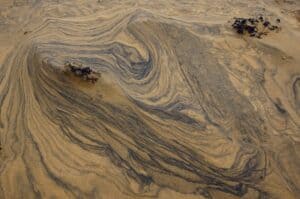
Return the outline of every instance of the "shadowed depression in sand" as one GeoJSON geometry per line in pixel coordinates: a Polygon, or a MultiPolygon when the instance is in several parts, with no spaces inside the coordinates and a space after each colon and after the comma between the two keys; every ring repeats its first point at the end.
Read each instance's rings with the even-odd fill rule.
{"type": "Polygon", "coordinates": [[[235,0],[193,1],[116,1],[4,1],[0,11],[0,198],[99,198],[108,199],[153,198],[252,198],[298,198],[300,193],[300,50],[299,1],[255,1],[247,2],[235,0]],[[261,14],[273,21],[280,18],[280,32],[271,32],[260,39],[237,34],[230,26],[234,17],[252,17],[261,14]]]}

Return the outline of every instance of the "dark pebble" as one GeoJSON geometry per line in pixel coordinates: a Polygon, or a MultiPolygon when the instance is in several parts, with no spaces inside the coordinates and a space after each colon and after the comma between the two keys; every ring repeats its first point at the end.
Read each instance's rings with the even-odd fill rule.
{"type": "Polygon", "coordinates": [[[268,21],[266,21],[262,24],[266,27],[268,27],[270,24],[270,22],[268,21]]]}
{"type": "Polygon", "coordinates": [[[256,27],[251,26],[247,26],[246,28],[249,34],[256,32],[256,27]]]}
{"type": "Polygon", "coordinates": [[[240,29],[237,29],[237,33],[242,34],[244,33],[244,30],[242,28],[238,28],[240,29]]]}
{"type": "Polygon", "coordinates": [[[274,30],[278,29],[278,26],[271,26],[270,25],[269,30],[274,30]]]}

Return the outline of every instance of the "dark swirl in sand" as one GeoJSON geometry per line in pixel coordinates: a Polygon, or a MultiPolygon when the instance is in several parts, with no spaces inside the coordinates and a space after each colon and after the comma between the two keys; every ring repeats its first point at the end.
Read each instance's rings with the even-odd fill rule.
{"type": "MultiPolygon", "coordinates": [[[[267,76],[272,70],[266,61],[251,51],[252,48],[260,48],[260,53],[280,55],[281,51],[264,44],[253,47],[242,40],[243,52],[228,50],[233,47],[222,39],[223,26],[186,22],[153,14],[139,9],[131,12],[106,19],[94,17],[81,20],[49,19],[29,34],[8,56],[0,70],[1,142],[0,161],[0,198],[119,198],[166,197],[171,196],[181,198],[195,197],[216,198],[234,197],[265,198],[292,198],[299,194],[299,175],[300,171],[299,148],[299,70],[292,73],[285,92],[289,93],[288,100],[284,103],[277,97],[270,96],[267,84],[272,84],[274,74],[267,76]],[[65,72],[66,62],[81,64],[101,74],[100,80],[93,84],[65,72]],[[242,54],[250,55],[247,59],[242,54]]],[[[228,36],[227,41],[236,42],[232,36],[228,36]]]]}

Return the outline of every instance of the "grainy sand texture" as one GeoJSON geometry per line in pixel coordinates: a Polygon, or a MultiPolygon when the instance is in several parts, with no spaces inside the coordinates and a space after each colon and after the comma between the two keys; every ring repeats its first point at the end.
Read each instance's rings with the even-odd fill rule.
{"type": "Polygon", "coordinates": [[[300,195],[300,0],[136,0],[0,0],[0,199],[69,199],[157,199],[298,199],[300,195]],[[266,28],[265,33],[259,38],[237,33],[232,26],[235,18],[259,18],[260,16],[279,27],[277,31],[270,31],[266,28]]]}

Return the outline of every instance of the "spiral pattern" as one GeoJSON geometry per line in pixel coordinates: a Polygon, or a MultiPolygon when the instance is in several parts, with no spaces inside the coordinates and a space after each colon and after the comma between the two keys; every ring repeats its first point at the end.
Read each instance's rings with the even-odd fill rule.
{"type": "Polygon", "coordinates": [[[263,42],[251,43],[244,40],[237,42],[235,33],[229,33],[225,25],[191,22],[164,16],[142,8],[121,12],[109,18],[92,14],[77,19],[50,17],[32,30],[6,57],[0,69],[0,127],[1,131],[0,172],[0,198],[168,198],[172,196],[180,198],[196,197],[213,198],[237,197],[262,198],[266,197],[293,198],[300,193],[299,186],[300,161],[298,152],[299,146],[300,74],[295,61],[289,62],[290,73],[284,71],[286,89],[282,90],[276,74],[284,69],[271,66],[275,59],[263,59],[264,56],[279,56],[284,54],[282,50],[263,42]],[[86,81],[67,72],[65,66],[68,61],[90,68],[101,76],[96,83],[86,81]],[[241,48],[235,46],[235,41],[241,48]]]}

